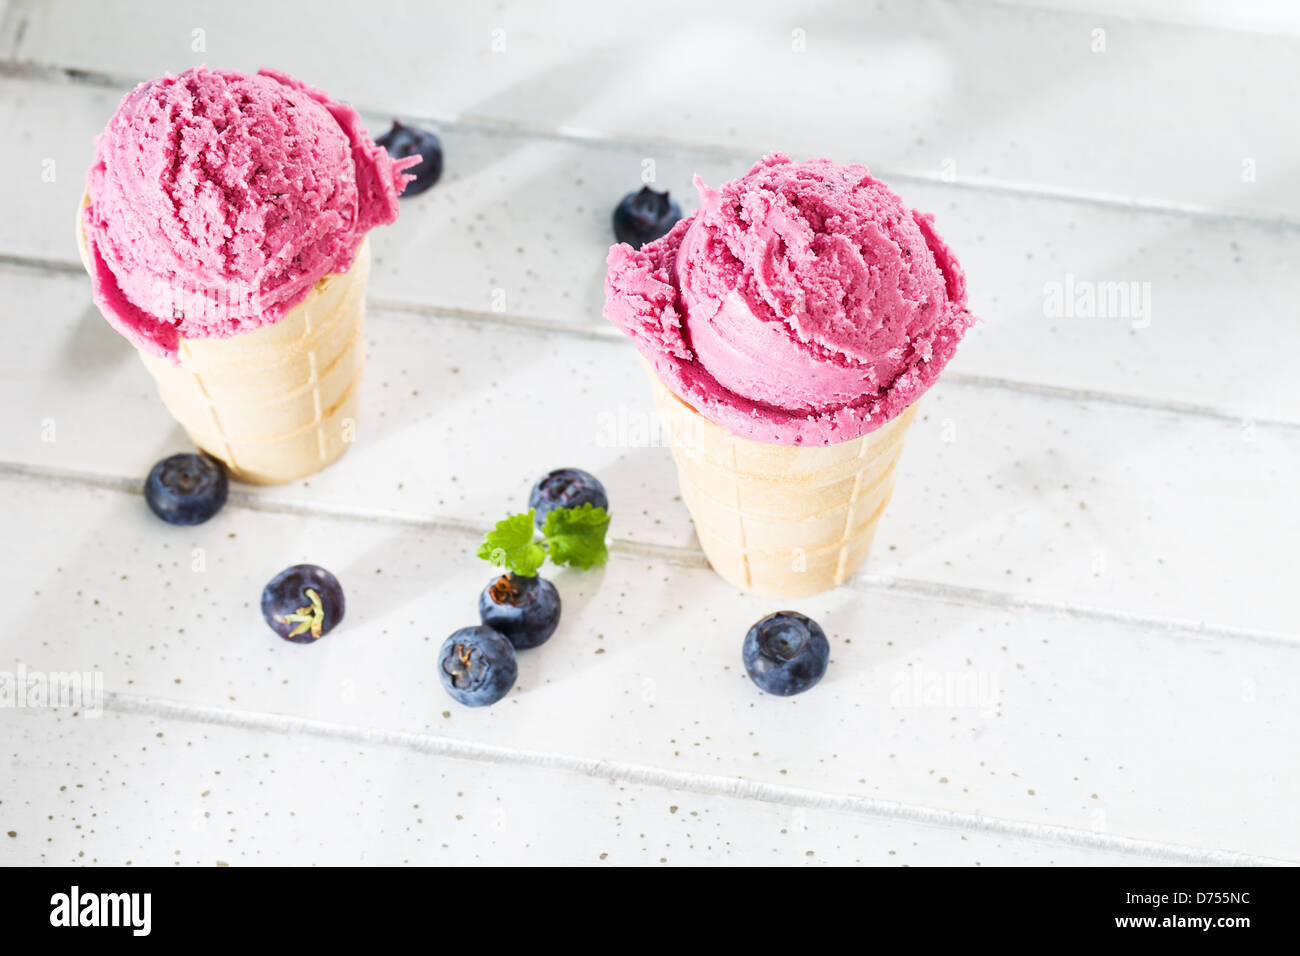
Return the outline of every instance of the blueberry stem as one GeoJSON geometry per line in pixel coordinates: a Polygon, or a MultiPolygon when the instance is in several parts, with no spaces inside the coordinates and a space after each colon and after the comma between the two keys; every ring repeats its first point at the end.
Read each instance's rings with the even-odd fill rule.
{"type": "Polygon", "coordinates": [[[299,626],[289,633],[290,637],[301,635],[309,629],[314,638],[320,638],[322,634],[324,611],[320,597],[314,589],[309,588],[304,590],[311,603],[310,606],[298,608],[294,614],[286,615],[282,618],[285,623],[295,623],[299,626]]]}
{"type": "Polygon", "coordinates": [[[493,601],[497,604],[513,603],[514,599],[518,597],[519,593],[518,589],[510,579],[509,574],[503,574],[491,585],[489,593],[493,601]]]}

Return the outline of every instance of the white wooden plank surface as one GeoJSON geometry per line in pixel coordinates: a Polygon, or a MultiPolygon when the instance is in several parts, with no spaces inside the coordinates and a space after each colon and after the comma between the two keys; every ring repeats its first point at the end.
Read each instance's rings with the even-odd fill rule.
{"type": "Polygon", "coordinates": [[[1171,24],[1259,32],[1269,34],[1300,35],[1300,9],[1286,0],[1235,0],[1231,3],[1221,3],[1216,0],[974,0],[978,2],[1003,3],[1031,8],[1065,11],[1090,15],[1144,20],[1171,24]]]}
{"type": "Polygon", "coordinates": [[[96,722],[43,711],[1,711],[9,773],[0,795],[0,862],[583,862],[1188,863],[1300,860],[1295,828],[1298,653],[1288,544],[1299,536],[1300,396],[1290,365],[1300,343],[1294,298],[1300,205],[1281,171],[1300,165],[1300,138],[1270,117],[1289,105],[1299,41],[1259,4],[1232,17],[1144,3],[1135,18],[1109,7],[938,2],[806,15],[810,51],[797,60],[752,54],[789,42],[791,15],[747,3],[745,16],[664,12],[664,56],[681,63],[710,43],[716,65],[642,71],[609,20],[522,4],[446,12],[409,5],[402,31],[358,21],[346,38],[385,50],[385,69],[338,53],[343,34],[305,35],[290,3],[257,35],[231,5],[0,3],[0,198],[0,290],[12,345],[0,359],[0,491],[9,550],[0,560],[10,627],[0,668],[102,669],[110,710],[96,722]],[[599,318],[609,207],[654,157],[660,182],[688,200],[691,173],[719,183],[771,147],[869,162],[916,206],[935,212],[970,274],[974,308],[986,318],[925,404],[869,568],[847,588],[798,604],[832,633],[834,669],[816,693],[790,702],[762,697],[743,677],[737,654],[746,627],[774,606],[736,594],[707,570],[679,501],[667,449],[644,446],[651,410],[631,348],[599,318]],[[279,65],[369,109],[376,129],[395,111],[438,119],[449,159],[446,180],[377,235],[362,440],[335,469],[285,488],[236,490],[228,510],[202,529],[169,529],[147,516],[135,488],[154,459],[185,446],[132,353],[92,309],[70,222],[95,135],[130,81],[202,60],[224,66],[279,65]],[[453,706],[436,686],[432,655],[445,633],[471,620],[486,568],[470,556],[478,532],[522,499],[536,475],[560,463],[587,466],[607,481],[615,508],[615,558],[602,573],[559,575],[566,613],[559,636],[524,659],[520,685],[504,705],[477,713],[453,706]],[[303,559],[338,571],[351,601],[346,627],[313,648],[284,646],[258,620],[256,598],[272,572],[303,559]],[[1151,318],[1049,318],[1044,285],[1066,279],[1150,283],[1151,318]],[[71,767],[92,769],[57,816],[44,809],[71,767]],[[1077,55],[1103,17],[1107,54],[1077,55]],[[288,812],[303,788],[338,797],[288,812]],[[810,100],[799,92],[828,77],[835,96],[810,100]],[[1240,181],[1244,156],[1258,158],[1259,182],[1240,181]],[[199,794],[225,785],[212,818],[199,794]],[[487,49],[496,26],[506,29],[507,53],[487,49]],[[208,51],[191,55],[191,30],[202,27],[208,51]],[[408,819],[424,799],[430,827],[408,819]],[[869,84],[891,95],[858,102],[869,84]]]}
{"type": "Polygon", "coordinates": [[[97,720],[31,710],[0,715],[5,757],[25,781],[22,797],[0,797],[7,835],[0,833],[0,865],[520,865],[763,865],[777,861],[798,865],[1125,865],[1148,862],[1132,854],[1040,842],[954,827],[929,826],[822,808],[785,805],[654,786],[605,777],[431,756],[416,743],[372,737],[340,739],[302,725],[238,727],[110,711],[97,720]],[[142,833],[140,807],[148,812],[149,828],[142,833]],[[564,800],[538,798],[559,791],[564,800]]]}
{"type": "MultiPolygon", "coordinates": [[[[876,575],[1004,595],[1233,628],[1295,634],[1289,564],[1258,544],[1265,534],[1284,541],[1300,536],[1300,504],[1289,493],[1300,464],[1300,432],[1284,427],[1245,429],[1233,422],[942,381],[926,398],[922,418],[909,436],[899,484],[867,570],[876,575]]],[[[372,310],[361,439],[343,466],[294,485],[252,491],[261,500],[325,506],[333,510],[448,522],[484,530],[510,510],[524,507],[530,483],[550,468],[572,463],[600,473],[610,489],[619,540],[698,552],[667,448],[642,446],[655,420],[634,351],[621,339],[546,334],[544,330],[372,310]]],[[[22,313],[44,317],[15,327],[16,346],[1,358],[0,400],[14,410],[16,426],[0,436],[0,458],[37,467],[136,478],[165,453],[186,444],[158,403],[145,370],[89,305],[83,278],[0,272],[0,279],[22,313]]]]}
{"type": "Polygon", "coordinates": [[[427,115],[471,117],[533,129],[592,132],[646,144],[666,139],[718,145],[749,155],[778,147],[937,177],[953,159],[958,177],[1071,192],[1098,193],[1296,218],[1300,199],[1290,187],[1300,148],[1284,122],[1293,98],[1297,38],[1162,24],[1090,13],[940,0],[821,5],[795,10],[779,0],[657,4],[646,26],[596,12],[586,4],[545,3],[444,6],[409,3],[393,9],[401,28],[385,17],[355,17],[343,0],[282,2],[249,29],[248,7],[232,3],[159,4],[144,18],[130,0],[110,0],[85,7],[70,0],[19,0],[11,17],[18,59],[139,78],[204,62],[251,69],[270,62],[308,79],[328,78],[331,91],[354,102],[427,115]],[[1242,162],[1255,159],[1258,180],[1243,183],[1242,162]],[[1105,53],[1092,52],[1095,29],[1106,30],[1105,53]],[[806,52],[794,53],[793,30],[804,30],[806,52]],[[129,22],[129,42],[105,43],[129,22]],[[205,50],[192,50],[195,29],[204,30],[205,50]]]}
{"type": "MultiPolygon", "coordinates": [[[[1289,376],[1290,356],[1300,352],[1300,325],[1294,295],[1300,231],[1258,223],[1147,213],[1077,202],[976,192],[941,183],[899,183],[907,200],[938,215],[942,231],[961,255],[970,280],[973,308],[986,322],[967,336],[950,374],[1031,383],[1062,391],[1100,392],[1130,400],[1212,411],[1241,420],[1300,422],[1300,391],[1289,376]],[[1046,288],[1075,283],[1138,283],[1149,292],[1150,314],[1054,317],[1046,312],[1046,288]]],[[[436,190],[404,205],[401,220],[372,237],[377,258],[371,300],[420,309],[435,307],[501,318],[542,320],[617,336],[601,316],[611,205],[638,180],[642,153],[636,146],[557,140],[450,125],[442,129],[448,159],[446,177],[436,190]]],[[[79,262],[70,220],[80,198],[95,136],[115,107],[119,91],[79,85],[0,79],[0,122],[18,132],[1,161],[0,194],[15,214],[0,221],[0,255],[53,260],[75,269],[79,262]],[[55,182],[42,181],[43,163],[55,161],[55,182]]],[[[658,180],[694,208],[693,174],[717,184],[746,170],[750,161],[699,150],[668,148],[655,152],[658,180]]],[[[372,128],[386,128],[387,118],[374,116],[372,128]]]]}
{"type": "Polygon", "coordinates": [[[648,779],[715,778],[744,788],[785,787],[885,801],[884,815],[905,816],[924,806],[937,821],[968,813],[1108,838],[1135,838],[1272,857],[1300,857],[1300,837],[1275,823],[1294,801],[1293,768],[1279,755],[1300,728],[1290,697],[1300,648],[1288,642],[1221,642],[1057,614],[1000,609],[845,588],[793,605],[822,622],[833,642],[832,669],[816,692],[792,701],[764,696],[751,686],[738,662],[746,627],[772,607],[721,588],[711,571],[619,555],[600,573],[565,572],[555,577],[565,605],[561,630],[546,646],[521,656],[520,683],[502,705],[475,711],[450,704],[438,686],[433,658],[445,634],[473,620],[476,593],[492,577],[472,557],[473,537],[375,522],[229,509],[207,525],[184,531],[159,524],[134,493],[19,478],[1,480],[15,540],[42,540],[42,560],[10,569],[11,654],[41,672],[100,670],[108,691],[247,712],[281,714],[364,727],[443,736],[568,768],[582,759],[647,769],[648,779]],[[281,567],[304,559],[337,572],[350,598],[347,623],[315,646],[289,645],[271,635],[256,609],[262,584],[281,567]],[[970,681],[935,695],[935,682],[970,681]]]}

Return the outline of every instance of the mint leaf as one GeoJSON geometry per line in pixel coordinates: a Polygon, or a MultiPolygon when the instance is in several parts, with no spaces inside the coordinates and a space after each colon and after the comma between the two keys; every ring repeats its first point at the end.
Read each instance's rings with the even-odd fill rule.
{"type": "Polygon", "coordinates": [[[487,534],[477,552],[477,556],[522,577],[534,577],[546,558],[546,552],[534,539],[534,510],[511,516],[497,523],[494,530],[487,534]]]}
{"type": "Polygon", "coordinates": [[[606,510],[587,503],[575,508],[557,507],[548,513],[543,529],[543,534],[551,561],[558,565],[568,564],[585,569],[604,564],[608,558],[605,536],[611,520],[606,510]]]}

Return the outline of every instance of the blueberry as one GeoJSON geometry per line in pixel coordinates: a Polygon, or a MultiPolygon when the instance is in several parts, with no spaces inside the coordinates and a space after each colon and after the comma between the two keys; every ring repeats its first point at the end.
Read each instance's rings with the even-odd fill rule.
{"type": "Polygon", "coordinates": [[[588,472],[573,468],[562,468],[550,472],[536,483],[530,493],[528,505],[536,511],[535,521],[539,530],[544,527],[546,515],[556,507],[577,507],[586,503],[608,510],[608,499],[602,483],[588,472]]]}
{"type": "Polygon", "coordinates": [[[336,577],[318,565],[302,564],[289,567],[273,578],[264,588],[261,599],[261,610],[268,625],[284,639],[298,643],[312,643],[331,631],[343,618],[345,607],[343,591],[336,577]]]}
{"type": "Polygon", "coordinates": [[[647,243],[665,235],[682,216],[681,208],[666,192],[660,193],[645,185],[639,192],[627,194],[616,207],[613,214],[613,227],[617,241],[630,244],[634,249],[639,249],[647,243]]]}
{"type": "Polygon", "coordinates": [[[447,638],[440,649],[438,662],[439,676],[444,687],[452,698],[467,706],[475,707],[491,705],[504,697],[514,685],[517,675],[517,661],[514,647],[506,637],[492,627],[480,625],[460,629],[447,638]]]}
{"type": "Polygon", "coordinates": [[[486,586],[479,598],[479,611],[482,622],[507,637],[516,649],[524,649],[538,646],[546,642],[558,627],[562,604],[554,584],[538,576],[524,577],[509,573],[495,579],[486,586]]]}
{"type": "Polygon", "coordinates": [[[393,159],[401,159],[416,155],[421,156],[421,162],[405,171],[417,178],[408,183],[402,194],[403,198],[420,194],[434,185],[441,177],[443,165],[443,154],[439,138],[430,131],[414,127],[408,127],[394,120],[392,129],[374,141],[385,149],[393,159]]]}
{"type": "Polygon", "coordinates": [[[183,453],[174,455],[160,461],[150,471],[144,486],[145,498],[151,510],[161,519],[171,524],[189,526],[201,524],[217,513],[226,502],[228,494],[228,480],[223,467],[218,461],[202,454],[183,453]]]}
{"type": "Polygon", "coordinates": [[[744,641],[742,654],[745,667],[750,677],[759,688],[768,693],[781,696],[791,696],[808,690],[824,677],[829,658],[829,645],[823,630],[814,620],[792,611],[779,611],[760,620],[749,630],[744,641]]]}

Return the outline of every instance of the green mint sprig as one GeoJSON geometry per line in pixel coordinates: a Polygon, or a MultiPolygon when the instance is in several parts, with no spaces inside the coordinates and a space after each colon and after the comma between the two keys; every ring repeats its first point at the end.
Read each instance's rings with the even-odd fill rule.
{"type": "Polygon", "coordinates": [[[585,569],[605,564],[609,556],[605,538],[611,519],[606,510],[587,503],[575,508],[557,507],[548,513],[543,528],[541,542],[536,541],[534,531],[535,509],[502,519],[485,537],[477,552],[477,556],[520,577],[534,577],[548,557],[555,565],[569,565],[585,569]]]}
{"type": "Polygon", "coordinates": [[[557,507],[547,514],[542,533],[550,559],[555,565],[570,565],[583,569],[605,564],[608,558],[606,535],[611,519],[606,509],[587,503],[575,508],[557,507]]]}
{"type": "Polygon", "coordinates": [[[477,556],[520,576],[534,577],[546,558],[546,551],[534,539],[534,510],[530,509],[527,513],[513,515],[498,522],[493,531],[488,532],[478,550],[477,556]]]}

